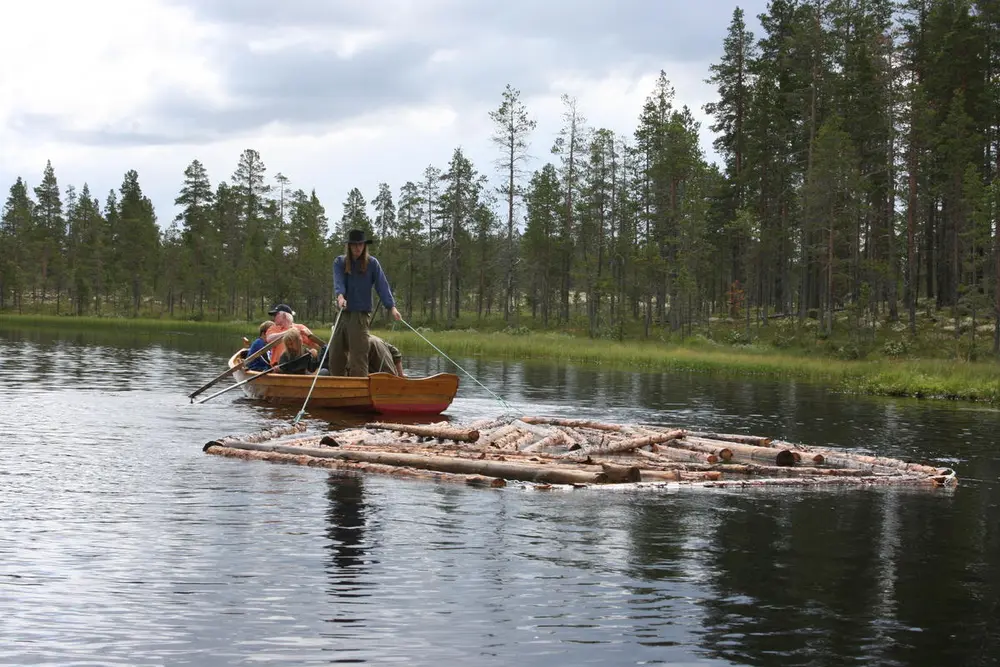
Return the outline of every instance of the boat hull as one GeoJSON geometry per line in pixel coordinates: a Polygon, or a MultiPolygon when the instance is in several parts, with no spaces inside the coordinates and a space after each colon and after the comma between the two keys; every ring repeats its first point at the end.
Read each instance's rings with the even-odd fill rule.
{"type": "MultiPolygon", "coordinates": [[[[457,393],[459,378],[456,374],[442,373],[420,378],[399,377],[389,373],[374,373],[366,377],[326,376],[325,375],[268,373],[239,369],[232,374],[238,383],[250,380],[241,386],[244,395],[251,399],[281,404],[302,404],[308,396],[308,404],[313,407],[346,409],[384,413],[423,414],[438,414],[448,409],[457,393]]],[[[228,361],[230,369],[237,366],[245,353],[245,348],[236,352],[228,361]]]]}

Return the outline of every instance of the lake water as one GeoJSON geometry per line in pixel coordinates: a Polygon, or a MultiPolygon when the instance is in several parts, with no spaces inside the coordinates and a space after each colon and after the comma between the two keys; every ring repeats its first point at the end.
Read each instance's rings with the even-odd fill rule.
{"type": "MultiPolygon", "coordinates": [[[[690,489],[651,493],[489,489],[212,456],[201,451],[208,440],[289,423],[299,410],[248,403],[237,390],[194,405],[186,395],[222,371],[235,340],[174,334],[84,333],[0,327],[0,663],[23,665],[302,665],[346,663],[429,665],[1000,665],[1000,453],[1000,411],[980,405],[842,396],[806,384],[679,374],[617,372],[545,364],[456,359],[480,382],[525,414],[544,414],[750,433],[829,447],[856,448],[952,466],[961,480],[957,489],[690,489]]],[[[463,384],[447,418],[464,421],[500,414],[501,405],[460,370],[463,384]]],[[[411,376],[457,369],[436,355],[404,360],[411,376]]],[[[306,412],[310,432],[334,430],[358,419],[306,412]]]]}

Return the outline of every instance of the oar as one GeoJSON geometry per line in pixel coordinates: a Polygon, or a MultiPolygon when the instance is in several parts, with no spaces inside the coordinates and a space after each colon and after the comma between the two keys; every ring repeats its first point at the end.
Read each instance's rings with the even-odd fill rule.
{"type": "Polygon", "coordinates": [[[338,313],[331,328],[330,344],[326,346],[314,379],[302,407],[293,420],[293,425],[297,425],[303,415],[314,388],[320,372],[324,365],[326,357],[334,340],[336,329],[343,311],[338,308],[338,313]]]}
{"type": "Polygon", "coordinates": [[[228,369],[209,382],[204,385],[189,395],[193,403],[193,398],[213,385],[231,375],[238,370],[244,368],[246,364],[261,356],[282,340],[279,338],[267,344],[259,350],[246,358],[234,367],[228,369]]]}
{"type": "Polygon", "coordinates": [[[268,374],[295,363],[312,354],[307,352],[296,359],[288,361],[283,364],[279,364],[246,379],[217,392],[199,401],[199,404],[206,402],[211,399],[227,392],[233,389],[244,385],[268,374]]]}

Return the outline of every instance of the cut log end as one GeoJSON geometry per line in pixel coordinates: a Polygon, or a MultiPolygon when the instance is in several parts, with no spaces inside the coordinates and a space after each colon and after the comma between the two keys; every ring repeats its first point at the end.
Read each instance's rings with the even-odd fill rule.
{"type": "Polygon", "coordinates": [[[775,460],[777,466],[793,466],[797,461],[795,454],[789,450],[779,450],[776,455],[775,460]]]}

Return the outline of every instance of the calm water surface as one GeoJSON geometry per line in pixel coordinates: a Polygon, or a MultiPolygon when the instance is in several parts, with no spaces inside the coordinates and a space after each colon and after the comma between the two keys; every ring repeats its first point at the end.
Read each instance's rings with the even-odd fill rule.
{"type": "MultiPolygon", "coordinates": [[[[603,371],[550,365],[457,360],[486,386],[525,413],[648,422],[760,434],[831,447],[856,447],[953,466],[962,480],[958,489],[700,490],[654,493],[579,491],[550,493],[468,487],[209,456],[200,449],[210,439],[289,423],[299,410],[247,403],[235,390],[203,404],[190,404],[187,394],[222,371],[232,341],[171,334],[77,333],[0,328],[0,577],[0,663],[23,665],[305,665],[347,662],[428,665],[1000,665],[1000,457],[996,448],[1000,411],[968,404],[845,397],[797,383],[603,371]]],[[[448,418],[459,421],[500,414],[501,405],[461,372],[463,383],[448,418]]],[[[358,422],[348,415],[306,413],[311,433],[358,422]]],[[[409,375],[456,369],[440,356],[405,360],[409,375]]]]}

